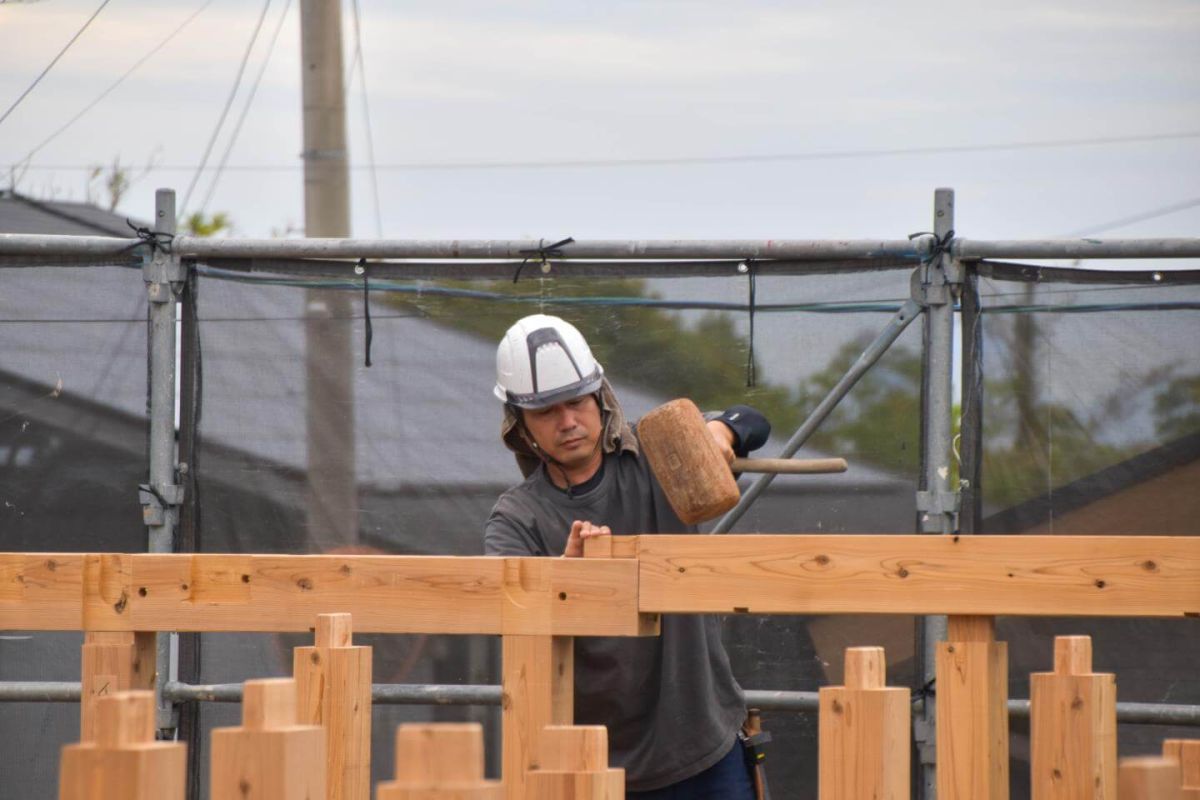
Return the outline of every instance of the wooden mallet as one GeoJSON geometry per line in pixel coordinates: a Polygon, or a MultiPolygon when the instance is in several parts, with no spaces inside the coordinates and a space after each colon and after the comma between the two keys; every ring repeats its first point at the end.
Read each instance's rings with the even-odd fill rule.
{"type": "Polygon", "coordinates": [[[684,523],[693,524],[713,519],[734,507],[741,496],[732,472],[792,474],[816,474],[845,472],[848,463],[842,458],[812,459],[735,459],[731,464],[726,462],[708,430],[702,414],[691,400],[683,398],[668,402],[645,415],[637,424],[637,433],[641,447],[673,510],[684,523]]]}

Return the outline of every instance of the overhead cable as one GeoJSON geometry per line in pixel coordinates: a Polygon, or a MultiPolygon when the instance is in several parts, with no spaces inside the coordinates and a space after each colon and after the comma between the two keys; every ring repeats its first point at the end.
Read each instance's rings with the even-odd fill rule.
{"type": "Polygon", "coordinates": [[[1066,234],[1067,237],[1082,237],[1123,227],[1132,224],[1157,218],[1194,207],[1200,206],[1200,197],[1182,201],[1105,223],[1079,229],[1066,234]]]}
{"type": "Polygon", "coordinates": [[[97,9],[43,70],[0,117],[0,125],[4,122],[62,57],[79,38],[111,0],[103,0],[97,9]]]}
{"type": "Polygon", "coordinates": [[[373,133],[369,110],[368,93],[366,81],[366,73],[361,35],[361,28],[359,6],[358,0],[352,0],[355,43],[355,56],[351,63],[357,64],[362,88],[362,96],[368,159],[368,165],[372,186],[377,237],[382,238],[382,230],[381,207],[373,142],[373,133]]]}
{"type": "MultiPolygon", "coordinates": [[[[390,171],[458,171],[512,169],[602,168],[710,165],[800,161],[840,160],[965,153],[1115,145],[1193,139],[1200,139],[1200,131],[1184,131],[1175,133],[1001,143],[878,149],[687,157],[505,161],[404,162],[371,165],[350,164],[350,170],[376,169],[390,171]]],[[[226,167],[228,171],[251,172],[291,172],[303,169],[302,164],[239,164],[226,167]]],[[[157,171],[189,171],[206,169],[204,165],[171,164],[154,166],[157,171]]],[[[40,170],[87,170],[91,165],[50,164],[30,166],[40,170]]]]}
{"type": "Polygon", "coordinates": [[[31,149],[19,163],[27,165],[36,153],[67,130],[88,112],[102,101],[147,61],[169,43],[181,32],[201,13],[215,0],[205,0],[205,2],[153,48],[144,55],[94,99],[56,130],[31,149]]]}
{"type": "Polygon", "coordinates": [[[202,212],[208,207],[233,148],[237,141],[248,111],[252,105],[261,82],[271,58],[278,38],[291,6],[291,0],[286,0],[285,5],[276,25],[267,49],[249,93],[245,101],[204,199],[199,210],[202,212]]]}
{"type": "Polygon", "coordinates": [[[241,60],[235,78],[234,83],[207,145],[200,163],[188,187],[178,211],[177,219],[182,220],[185,216],[191,196],[203,171],[238,90],[250,55],[266,16],[271,0],[265,0],[263,7],[241,60]]]}

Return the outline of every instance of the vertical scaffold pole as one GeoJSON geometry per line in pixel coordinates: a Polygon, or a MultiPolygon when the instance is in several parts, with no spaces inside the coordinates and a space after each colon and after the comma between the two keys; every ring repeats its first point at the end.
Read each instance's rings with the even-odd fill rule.
{"type": "MultiPolygon", "coordinates": [[[[958,493],[950,489],[951,475],[953,398],[952,393],[954,291],[961,285],[960,267],[950,253],[954,229],[954,193],[952,189],[940,188],[935,191],[933,232],[936,240],[933,255],[914,275],[913,294],[925,308],[922,403],[922,476],[917,498],[919,528],[922,533],[951,534],[957,529],[958,493]]],[[[914,724],[921,764],[919,796],[925,800],[936,798],[936,702],[934,692],[925,692],[923,706],[914,724]]],[[[947,621],[943,615],[922,619],[922,681],[928,688],[935,677],[937,643],[945,638],[947,621]]]]}
{"type": "MultiPolygon", "coordinates": [[[[161,189],[156,192],[155,215],[152,233],[149,237],[143,264],[143,272],[149,303],[148,355],[149,359],[149,483],[139,487],[144,519],[148,529],[148,551],[154,553],[173,553],[182,493],[177,477],[175,430],[176,384],[176,339],[177,305],[185,276],[180,258],[172,251],[171,240],[176,232],[175,194],[173,190],[161,189]]],[[[157,726],[160,730],[174,731],[175,717],[173,705],[163,697],[162,688],[171,677],[171,644],[175,634],[159,634],[157,638],[155,682],[157,726]]]]}

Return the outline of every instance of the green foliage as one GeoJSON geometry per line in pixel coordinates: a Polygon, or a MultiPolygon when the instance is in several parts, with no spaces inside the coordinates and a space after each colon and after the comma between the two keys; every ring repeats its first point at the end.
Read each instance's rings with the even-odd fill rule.
{"type": "Polygon", "coordinates": [[[1168,440],[1195,433],[1200,430],[1200,374],[1169,377],[1161,391],[1154,398],[1154,410],[1157,433],[1161,439],[1168,440]]]}
{"type": "MultiPolygon", "coordinates": [[[[723,313],[681,313],[637,305],[615,305],[605,299],[653,299],[643,280],[528,279],[521,282],[441,282],[435,285],[509,295],[524,302],[500,303],[491,300],[427,295],[395,301],[451,327],[497,341],[517,317],[541,311],[562,316],[580,327],[606,371],[620,380],[669,397],[688,396],[703,408],[721,408],[738,402],[754,405],[768,416],[778,437],[785,440],[849,370],[875,336],[870,329],[842,345],[826,365],[794,388],[761,382],[753,388],[746,387],[746,361],[749,344],[735,329],[733,316],[723,313]],[[566,297],[595,299],[594,306],[555,302],[566,297]]],[[[984,488],[989,508],[1002,509],[1041,495],[1174,438],[1200,430],[1200,375],[1178,375],[1178,368],[1159,368],[1134,377],[1084,411],[1047,399],[1032,370],[1034,343],[1041,337],[1035,321],[1028,317],[1014,320],[1014,346],[1004,376],[985,383],[984,488]],[[1138,408],[1153,408],[1159,441],[1107,443],[1105,433],[1115,430],[1138,408]]],[[[860,380],[807,443],[820,450],[916,479],[919,470],[921,355],[913,349],[895,345],[860,380]]],[[[960,422],[955,408],[955,432],[960,422]]]]}
{"type": "Polygon", "coordinates": [[[190,213],[184,218],[182,228],[188,235],[200,237],[210,237],[222,232],[232,230],[232,220],[226,212],[216,212],[210,215],[206,215],[200,211],[190,213]]]}
{"type": "MultiPolygon", "coordinates": [[[[809,440],[812,446],[859,463],[864,462],[903,474],[916,476],[919,464],[921,354],[895,345],[859,381],[809,440]]],[[[810,412],[844,376],[873,339],[872,333],[865,332],[841,346],[828,365],[798,388],[795,403],[810,412]]]]}

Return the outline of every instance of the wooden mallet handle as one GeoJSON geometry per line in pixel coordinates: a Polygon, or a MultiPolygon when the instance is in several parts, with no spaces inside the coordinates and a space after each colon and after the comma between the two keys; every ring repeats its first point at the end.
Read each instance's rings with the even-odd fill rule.
{"type": "Polygon", "coordinates": [[[808,474],[844,473],[848,468],[846,460],[842,458],[804,459],[776,458],[735,458],[730,464],[730,469],[736,473],[808,474]]]}

